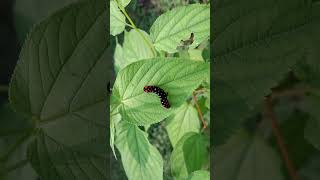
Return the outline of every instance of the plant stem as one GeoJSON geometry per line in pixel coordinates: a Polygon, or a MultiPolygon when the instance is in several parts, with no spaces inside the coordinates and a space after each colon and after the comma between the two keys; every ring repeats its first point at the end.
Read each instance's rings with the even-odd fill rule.
{"type": "Polygon", "coordinates": [[[266,114],[270,120],[271,120],[273,133],[276,139],[278,146],[288,172],[288,173],[292,180],[300,180],[300,179],[296,171],[292,162],[289,157],[287,149],[285,145],[284,140],[281,133],[276,117],[273,111],[272,104],[272,100],[270,96],[268,97],[266,97],[265,102],[266,114]]]}
{"type": "Polygon", "coordinates": [[[140,34],[144,41],[145,41],[152,51],[153,55],[156,56],[156,52],[153,46],[146,38],[137,27],[134,23],[130,17],[127,13],[125,9],[122,5],[122,4],[117,1],[119,0],[116,0],[116,2],[118,6],[123,13],[126,17],[134,29],[140,34]]]}
{"type": "Polygon", "coordinates": [[[9,86],[4,85],[0,85],[0,93],[5,92],[3,93],[7,93],[9,88],[7,87],[9,86]]]}
{"type": "Polygon", "coordinates": [[[205,121],[203,117],[203,115],[197,101],[197,98],[195,92],[193,92],[193,97],[195,104],[197,108],[198,113],[201,121],[203,125],[203,129],[205,129],[207,126],[205,121]]]}

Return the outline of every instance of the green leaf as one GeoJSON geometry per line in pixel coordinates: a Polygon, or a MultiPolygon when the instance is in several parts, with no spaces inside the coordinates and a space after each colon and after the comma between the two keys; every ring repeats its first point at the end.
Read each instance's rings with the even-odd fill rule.
{"type": "MultiPolygon", "coordinates": [[[[115,60],[116,66],[120,69],[122,69],[129,64],[130,64],[139,60],[146,59],[154,57],[153,52],[145,41],[141,36],[135,29],[131,29],[131,31],[129,32],[125,32],[124,36],[123,49],[118,49],[122,46],[117,46],[116,49],[117,57],[115,60]],[[120,55],[121,51],[124,51],[122,52],[122,56],[120,55]]],[[[148,42],[149,40],[150,44],[152,44],[151,40],[148,34],[142,30],[138,29],[145,36],[148,42]]]]}
{"type": "Polygon", "coordinates": [[[186,167],[189,173],[200,169],[209,162],[209,151],[208,153],[209,147],[209,139],[205,136],[201,134],[197,134],[190,137],[184,141],[183,148],[184,160],[185,158],[186,167]]]}
{"type": "Polygon", "coordinates": [[[116,2],[113,0],[111,0],[110,3],[110,34],[114,36],[115,36],[123,32],[125,28],[126,24],[126,19],[124,15],[122,13],[118,7],[116,2]]]}
{"type": "Polygon", "coordinates": [[[231,131],[235,130],[240,123],[255,106],[262,102],[265,96],[271,94],[271,88],[275,87],[293,68],[299,60],[303,60],[306,53],[307,41],[303,40],[306,36],[310,40],[318,35],[316,30],[312,31],[319,23],[318,19],[311,17],[313,12],[318,12],[311,10],[311,1],[298,0],[275,2],[259,0],[255,1],[247,0],[233,1],[232,3],[228,1],[223,1],[214,6],[213,15],[218,20],[213,28],[213,42],[212,47],[214,48],[211,78],[215,83],[216,88],[224,89],[227,88],[230,93],[226,93],[221,90],[214,90],[216,108],[213,110],[216,115],[215,123],[216,133],[220,132],[222,138],[218,138],[218,144],[221,144],[231,131]],[[226,115],[222,116],[218,114],[222,109],[235,110],[238,115],[226,115]],[[228,128],[224,135],[223,128],[228,128]],[[239,105],[240,109],[234,107],[239,105]],[[224,87],[219,87],[221,83],[224,87]],[[234,127],[227,127],[231,125],[234,127]]]}
{"type": "Polygon", "coordinates": [[[174,148],[176,144],[180,139],[184,135],[189,132],[199,132],[200,128],[200,121],[196,110],[191,104],[185,103],[175,111],[172,115],[167,118],[166,123],[167,121],[166,128],[172,145],[174,148]]]}
{"type": "Polygon", "coordinates": [[[147,138],[147,134],[141,130],[135,125],[128,123],[124,121],[120,121],[116,128],[117,135],[116,138],[116,146],[120,152],[123,166],[129,180],[148,180],[152,179],[157,180],[163,180],[163,161],[161,156],[157,149],[150,144],[147,138]]]}
{"type": "Polygon", "coordinates": [[[187,179],[188,180],[210,180],[210,172],[203,170],[199,170],[197,171],[196,171],[192,173],[191,173],[187,179]]]}
{"type": "Polygon", "coordinates": [[[116,130],[116,123],[117,125],[120,120],[121,120],[121,116],[119,113],[111,116],[110,114],[110,146],[112,150],[113,154],[115,158],[116,160],[117,158],[116,153],[114,147],[115,142],[116,130]]]}
{"type": "Polygon", "coordinates": [[[215,81],[215,87],[213,90],[214,97],[214,101],[211,101],[213,107],[212,112],[215,117],[212,129],[212,133],[213,137],[212,144],[213,146],[217,146],[225,143],[228,138],[238,129],[240,128],[244,118],[248,115],[249,109],[248,105],[245,103],[244,99],[240,97],[234,89],[225,83],[219,81],[215,81]]]}
{"type": "Polygon", "coordinates": [[[171,165],[171,171],[173,176],[178,179],[184,179],[188,177],[188,174],[192,173],[193,171],[200,170],[209,160],[209,154],[208,149],[209,142],[207,138],[200,134],[194,132],[190,132],[186,134],[185,134],[179,141],[175,147],[171,155],[170,163],[171,165]]]}
{"type": "Polygon", "coordinates": [[[319,61],[320,54],[319,47],[320,43],[320,39],[318,35],[320,28],[320,24],[319,20],[320,14],[320,3],[315,1],[312,5],[312,9],[309,11],[313,12],[309,14],[312,16],[308,18],[310,19],[309,23],[309,28],[305,28],[305,32],[301,38],[300,44],[305,48],[305,58],[301,59],[297,65],[294,68],[295,75],[298,76],[299,79],[303,81],[309,85],[318,89],[320,86],[320,78],[319,74],[320,70],[319,61]]]}
{"type": "Polygon", "coordinates": [[[34,138],[28,147],[28,157],[33,167],[43,179],[79,179],[86,177],[97,179],[108,179],[106,172],[107,137],[106,130],[109,126],[105,124],[106,116],[106,103],[107,99],[106,86],[108,77],[112,69],[108,55],[111,53],[107,49],[108,35],[105,24],[107,16],[105,1],[97,0],[89,0],[80,2],[62,9],[43,21],[31,31],[24,45],[10,84],[10,102],[16,110],[24,113],[37,124],[37,130],[34,134],[34,138]]]}
{"type": "Polygon", "coordinates": [[[116,0],[124,7],[126,7],[131,1],[132,0],[116,0]]]}
{"type": "Polygon", "coordinates": [[[191,49],[188,51],[190,58],[190,59],[198,61],[204,61],[203,56],[202,58],[202,53],[203,51],[199,49],[191,49]]]}
{"type": "Polygon", "coordinates": [[[74,2],[79,1],[77,0],[53,0],[55,1],[49,0],[15,0],[14,9],[15,26],[16,28],[18,37],[21,43],[24,41],[27,34],[30,30],[33,25],[39,23],[41,20],[50,15],[57,10],[65,6],[74,2]]]}
{"type": "Polygon", "coordinates": [[[273,149],[266,144],[264,139],[263,139],[258,135],[251,136],[244,133],[240,132],[231,137],[227,143],[214,149],[212,155],[211,153],[212,161],[216,163],[213,167],[214,179],[227,180],[246,180],[250,179],[269,180],[283,180],[284,178],[282,174],[281,167],[280,159],[273,149]]]}
{"type": "Polygon", "coordinates": [[[209,39],[210,29],[210,6],[202,4],[194,4],[175,8],[163,14],[155,21],[150,30],[151,38],[154,44],[155,48],[159,51],[163,50],[164,51],[171,53],[177,52],[177,47],[180,43],[181,40],[185,40],[189,38],[191,33],[194,33],[194,41],[190,48],[194,48],[195,47],[205,40],[209,39]]]}
{"type": "Polygon", "coordinates": [[[173,58],[155,58],[139,61],[131,64],[127,66],[119,72],[113,89],[113,93],[111,103],[111,109],[115,109],[119,108],[119,111],[124,120],[139,125],[147,125],[158,122],[169,116],[174,110],[184,103],[187,98],[192,92],[206,77],[209,73],[209,63],[197,62],[185,59],[173,58]],[[144,93],[143,88],[147,85],[156,85],[168,92],[168,99],[171,105],[171,108],[167,109],[161,106],[160,100],[158,96],[152,93],[144,93]]]}
{"type": "Polygon", "coordinates": [[[1,115],[0,124],[1,124],[0,129],[0,180],[2,175],[4,175],[3,180],[30,179],[36,179],[38,176],[32,168],[29,162],[21,166],[18,167],[13,171],[8,172],[7,168],[8,169],[14,167],[19,162],[26,160],[26,152],[28,139],[31,137],[34,125],[31,121],[25,118],[19,113],[13,111],[10,105],[6,104],[0,106],[0,117],[1,115]]]}
{"type": "Polygon", "coordinates": [[[264,1],[260,0],[252,2],[248,0],[242,0],[231,4],[233,5],[221,3],[218,8],[214,11],[214,16],[219,20],[214,27],[213,45],[215,49],[213,59],[215,59],[214,70],[214,78],[222,80],[229,84],[247,102],[249,106],[253,106],[260,102],[265,96],[271,93],[270,89],[276,86],[283,78],[285,74],[292,70],[297,61],[304,60],[309,53],[311,46],[319,39],[318,34],[320,25],[318,17],[313,17],[320,12],[312,9],[311,1],[295,0],[289,2],[291,3],[264,1]],[[249,2],[250,6],[245,5],[249,2]]]}
{"type": "Polygon", "coordinates": [[[125,57],[123,52],[123,48],[117,41],[114,54],[114,64],[116,73],[118,73],[124,66],[126,62],[125,57]]]}

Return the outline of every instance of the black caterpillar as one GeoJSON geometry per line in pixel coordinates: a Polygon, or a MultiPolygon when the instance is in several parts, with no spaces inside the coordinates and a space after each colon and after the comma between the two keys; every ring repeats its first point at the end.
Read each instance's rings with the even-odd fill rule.
{"type": "Polygon", "coordinates": [[[145,86],[144,88],[144,92],[150,93],[151,92],[157,94],[160,98],[162,106],[168,109],[169,107],[170,109],[170,104],[167,98],[168,94],[169,93],[167,93],[162,89],[156,86],[145,86]]]}

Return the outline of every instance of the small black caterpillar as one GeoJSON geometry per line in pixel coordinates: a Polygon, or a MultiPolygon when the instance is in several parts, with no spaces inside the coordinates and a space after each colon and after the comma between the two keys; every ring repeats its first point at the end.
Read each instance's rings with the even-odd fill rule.
{"type": "Polygon", "coordinates": [[[162,106],[168,109],[169,107],[170,109],[170,104],[167,98],[168,94],[169,93],[167,93],[162,89],[156,86],[145,86],[144,88],[144,92],[150,93],[151,92],[157,94],[160,98],[162,106]]]}

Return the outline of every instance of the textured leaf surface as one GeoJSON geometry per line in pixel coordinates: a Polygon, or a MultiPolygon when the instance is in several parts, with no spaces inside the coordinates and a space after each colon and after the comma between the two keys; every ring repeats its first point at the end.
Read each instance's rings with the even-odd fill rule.
{"type": "Polygon", "coordinates": [[[197,170],[201,169],[209,160],[209,151],[208,153],[209,147],[209,139],[205,136],[202,134],[197,134],[190,137],[184,141],[183,148],[183,152],[187,170],[190,173],[197,170]]]}
{"type": "Polygon", "coordinates": [[[123,48],[117,41],[114,54],[114,67],[117,74],[122,68],[126,62],[125,59],[123,51],[123,48]]]}
{"type": "Polygon", "coordinates": [[[194,43],[189,47],[195,47],[205,40],[209,39],[210,29],[210,6],[202,4],[194,4],[175,8],[163,14],[155,21],[150,30],[150,35],[156,49],[160,51],[165,51],[171,53],[177,52],[177,47],[180,43],[181,40],[185,40],[189,38],[191,33],[194,33],[194,43]]]}
{"type": "Polygon", "coordinates": [[[124,7],[125,7],[132,1],[130,0],[118,0],[119,3],[124,7]]]}
{"type": "Polygon", "coordinates": [[[38,128],[35,138],[28,148],[28,157],[32,165],[41,176],[46,179],[80,179],[86,177],[97,179],[108,179],[106,175],[106,152],[107,148],[106,119],[106,87],[108,75],[111,70],[107,49],[108,35],[105,22],[107,12],[105,2],[100,0],[89,0],[69,6],[61,10],[42,22],[31,31],[24,45],[10,85],[10,101],[15,109],[24,113],[35,121],[38,128]]]}
{"type": "Polygon", "coordinates": [[[212,112],[215,117],[211,130],[213,138],[211,145],[216,146],[220,145],[226,142],[226,141],[241,125],[244,119],[247,115],[249,111],[249,107],[245,102],[243,98],[240,97],[234,89],[225,83],[219,81],[215,81],[215,88],[213,88],[214,101],[211,101],[213,107],[212,112]]]}
{"type": "Polygon", "coordinates": [[[161,156],[157,149],[150,144],[147,138],[147,134],[139,129],[137,126],[126,122],[127,121],[120,121],[116,128],[117,135],[116,138],[116,147],[120,150],[122,162],[128,178],[130,180],[134,180],[139,179],[144,180],[148,180],[152,179],[157,180],[163,180],[163,161],[161,156]]]}
{"type": "Polygon", "coordinates": [[[49,0],[16,0],[14,5],[15,25],[20,42],[24,41],[26,36],[30,29],[33,25],[39,23],[41,20],[50,15],[55,11],[65,6],[74,2],[79,1],[77,0],[53,0],[55,1],[49,0]]]}
{"type": "Polygon", "coordinates": [[[115,36],[123,32],[125,28],[126,24],[125,17],[122,13],[118,7],[116,2],[114,1],[116,0],[111,0],[110,3],[110,34],[114,36],[115,36]]]}
{"type": "Polygon", "coordinates": [[[199,132],[200,128],[200,121],[196,110],[191,104],[185,103],[180,107],[170,116],[166,119],[167,124],[166,125],[166,129],[168,133],[172,146],[174,147],[178,141],[179,141],[182,136],[189,132],[199,132]]]}
{"type": "MultiPolygon", "coordinates": [[[[213,16],[217,19],[216,24],[213,28],[213,42],[212,46],[214,50],[213,57],[214,60],[212,64],[213,70],[211,78],[216,82],[223,84],[233,93],[226,98],[221,90],[216,90],[213,97],[218,99],[214,102],[222,108],[234,105],[228,104],[224,101],[228,98],[230,103],[238,101],[240,109],[236,111],[240,116],[237,118],[217,115],[215,120],[217,131],[226,125],[231,125],[235,124],[234,129],[245,116],[251,110],[262,101],[265,96],[271,93],[271,88],[277,86],[279,81],[283,79],[285,74],[292,70],[295,65],[299,60],[303,60],[308,52],[306,47],[310,48],[310,40],[315,39],[319,39],[315,29],[319,23],[318,18],[313,18],[313,13],[320,12],[312,9],[311,1],[295,0],[288,3],[275,1],[261,1],[242,0],[238,1],[220,1],[214,3],[213,16]]],[[[229,129],[222,137],[228,137],[232,131],[229,129]]],[[[215,86],[219,89],[219,84],[215,86]]]]}
{"type": "MultiPolygon", "coordinates": [[[[117,45],[115,55],[116,55],[115,62],[116,66],[120,69],[124,68],[127,65],[139,60],[146,59],[154,57],[153,53],[151,49],[142,37],[136,30],[133,29],[129,32],[125,32],[123,47],[119,45],[117,45]],[[122,54],[119,53],[124,53],[122,54]]],[[[149,43],[152,44],[151,40],[149,36],[145,31],[141,30],[139,30],[146,38],[149,43]]]]}
{"type": "Polygon", "coordinates": [[[0,117],[1,115],[0,124],[1,124],[0,129],[0,180],[1,178],[1,174],[5,174],[3,180],[29,179],[36,179],[38,176],[32,168],[29,162],[26,165],[16,169],[16,170],[9,173],[6,169],[26,159],[26,151],[28,143],[27,139],[31,136],[31,133],[34,127],[31,121],[25,118],[20,114],[12,110],[9,104],[0,106],[0,117]],[[16,146],[15,150],[13,152],[12,149],[16,146]]]}
{"type": "Polygon", "coordinates": [[[213,149],[212,157],[215,164],[213,167],[213,175],[214,179],[229,180],[246,180],[250,179],[269,180],[271,179],[276,180],[283,180],[284,178],[282,174],[280,163],[280,159],[273,149],[267,145],[263,139],[257,135],[252,137],[244,134],[239,133],[232,136],[227,143],[223,145],[213,149]]]}
{"type": "Polygon", "coordinates": [[[172,111],[180,106],[192,92],[206,77],[209,73],[209,64],[201,62],[197,62],[185,59],[171,58],[155,58],[139,61],[131,64],[119,72],[115,83],[111,102],[113,107],[111,109],[119,108],[119,110],[124,120],[140,125],[146,125],[161,121],[162,120],[170,115],[172,111]],[[143,88],[147,85],[155,85],[161,88],[168,93],[168,99],[171,105],[171,108],[167,109],[161,106],[159,97],[153,93],[144,93],[143,88]]]}
{"type": "Polygon", "coordinates": [[[194,171],[199,170],[206,164],[209,158],[208,146],[209,142],[203,135],[196,133],[192,132],[188,132],[190,133],[185,134],[179,141],[175,147],[171,155],[170,163],[171,165],[171,172],[174,177],[178,179],[184,179],[188,177],[188,175],[194,171]]]}
{"type": "Polygon", "coordinates": [[[198,170],[200,171],[196,171],[190,174],[190,176],[186,179],[189,180],[210,180],[210,173],[208,171],[202,170],[198,170]]]}

